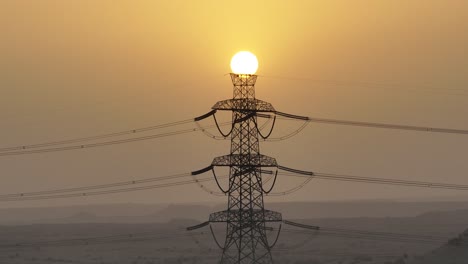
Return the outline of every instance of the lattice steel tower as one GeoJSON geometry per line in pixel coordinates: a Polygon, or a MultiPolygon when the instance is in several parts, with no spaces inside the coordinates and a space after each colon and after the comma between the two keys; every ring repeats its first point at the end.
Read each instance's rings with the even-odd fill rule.
{"type": "Polygon", "coordinates": [[[275,111],[270,105],[255,99],[255,89],[256,75],[246,75],[230,74],[234,87],[234,95],[232,100],[220,102],[213,107],[218,110],[228,109],[233,111],[233,125],[231,135],[231,151],[229,156],[225,156],[215,159],[213,165],[230,164],[230,173],[228,195],[228,207],[227,211],[215,214],[210,217],[210,221],[221,219],[227,221],[227,233],[221,263],[272,263],[266,232],[265,222],[267,213],[264,208],[263,193],[264,193],[261,174],[259,168],[265,166],[276,166],[276,160],[260,154],[259,133],[255,115],[257,111],[275,111]],[[227,219],[222,219],[226,215],[227,219]]]}
{"type": "MultiPolygon", "coordinates": [[[[197,119],[200,120],[213,115],[217,125],[215,111],[232,111],[232,124],[230,132],[225,134],[220,130],[224,137],[231,137],[231,154],[215,158],[210,166],[202,170],[191,173],[195,175],[212,170],[219,187],[228,197],[228,206],[227,210],[210,214],[209,222],[227,222],[225,245],[219,245],[223,251],[221,263],[273,263],[268,240],[266,222],[281,222],[281,213],[265,210],[263,196],[273,189],[274,182],[269,190],[265,190],[262,181],[262,167],[278,167],[276,159],[260,154],[259,137],[268,138],[262,135],[258,127],[257,117],[269,113],[275,113],[273,105],[255,98],[255,85],[258,75],[246,74],[238,74],[230,73],[234,90],[232,99],[221,101],[212,106],[213,111],[197,119]],[[214,172],[216,166],[230,167],[228,188],[222,188],[214,172]]],[[[207,222],[192,229],[207,225],[207,222]]]]}
{"type": "MultiPolygon", "coordinates": [[[[282,223],[309,229],[312,228],[288,221],[283,221],[280,213],[264,209],[264,195],[270,193],[274,188],[279,169],[298,174],[313,176],[313,173],[293,169],[278,165],[276,159],[260,154],[259,138],[268,139],[272,133],[278,115],[288,118],[297,119],[305,121],[303,128],[308,122],[308,118],[284,113],[275,110],[271,104],[256,98],[255,93],[255,86],[257,78],[254,74],[258,65],[255,56],[246,52],[240,52],[233,57],[231,66],[235,72],[238,65],[242,66],[238,70],[245,73],[231,73],[230,75],[233,85],[233,98],[217,102],[212,108],[212,111],[195,119],[196,122],[212,116],[221,135],[226,139],[230,136],[231,144],[230,154],[215,158],[210,166],[191,173],[197,175],[211,170],[218,186],[223,193],[228,196],[228,206],[227,210],[211,214],[208,221],[186,229],[193,230],[209,225],[211,223],[226,223],[226,234],[224,243],[219,243],[211,225],[210,226],[211,232],[216,243],[222,250],[221,264],[268,264],[273,263],[271,250],[278,240],[282,223]],[[226,134],[221,130],[215,115],[217,111],[232,111],[231,130],[226,134]],[[229,167],[229,176],[227,189],[222,187],[215,172],[215,167],[229,167]],[[258,117],[273,119],[270,130],[266,135],[262,134],[257,121],[258,117]],[[280,223],[274,243],[269,244],[267,233],[275,229],[266,225],[273,222],[280,223]],[[269,188],[265,189],[261,174],[270,174],[273,181],[269,188]],[[237,58],[241,59],[241,63],[237,65],[237,58]],[[276,169],[275,173],[271,168],[276,169]]],[[[199,130],[205,131],[200,125],[199,130]]],[[[207,134],[215,138],[214,134],[207,134]]]]}

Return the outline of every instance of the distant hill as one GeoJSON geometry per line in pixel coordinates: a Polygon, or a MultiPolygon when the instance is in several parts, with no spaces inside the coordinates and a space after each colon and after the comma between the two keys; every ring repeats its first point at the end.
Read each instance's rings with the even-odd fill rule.
{"type": "Polygon", "coordinates": [[[305,219],[318,218],[367,217],[414,217],[426,213],[438,211],[443,212],[459,210],[468,210],[468,204],[464,201],[425,202],[403,202],[387,200],[364,200],[360,201],[349,201],[327,202],[306,202],[284,203],[274,203],[268,204],[268,209],[281,212],[285,218],[305,219]]]}
{"type": "Polygon", "coordinates": [[[417,264],[468,264],[468,229],[466,231],[451,240],[446,244],[420,257],[416,257],[414,260],[402,263],[417,264]]]}
{"type": "MultiPolygon", "coordinates": [[[[0,209],[0,225],[16,225],[39,224],[67,223],[163,223],[175,219],[188,218],[199,221],[206,221],[210,213],[225,210],[226,204],[213,205],[205,204],[130,204],[123,204],[83,205],[78,206],[58,207],[22,208],[0,209]]],[[[342,202],[299,202],[271,203],[267,204],[267,209],[278,211],[282,213],[285,219],[308,219],[331,218],[351,218],[366,217],[370,218],[401,217],[414,217],[418,216],[435,222],[446,220],[448,212],[452,211],[450,218],[458,219],[468,211],[468,206],[466,202],[451,201],[441,202],[406,202],[384,201],[344,201],[342,202]]]]}
{"type": "Polygon", "coordinates": [[[86,223],[84,222],[101,223],[107,222],[114,223],[118,223],[135,222],[139,217],[144,217],[157,212],[167,207],[167,204],[139,204],[130,203],[126,204],[114,204],[78,205],[70,206],[48,207],[14,208],[0,209],[0,225],[23,225],[34,224],[57,223],[86,223]]]}

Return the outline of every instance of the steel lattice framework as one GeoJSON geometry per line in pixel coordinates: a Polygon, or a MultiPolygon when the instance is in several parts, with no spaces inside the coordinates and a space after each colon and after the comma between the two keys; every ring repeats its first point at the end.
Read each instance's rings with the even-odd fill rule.
{"type": "MultiPolygon", "coordinates": [[[[216,243],[223,251],[221,264],[272,264],[271,248],[276,244],[281,229],[282,217],[280,213],[264,209],[264,195],[270,193],[275,185],[278,169],[285,169],[303,174],[303,171],[295,170],[278,165],[276,159],[260,154],[259,137],[267,139],[273,130],[277,114],[286,115],[275,110],[271,104],[255,98],[255,84],[257,79],[257,75],[230,73],[233,86],[233,98],[217,102],[212,108],[212,111],[195,119],[196,122],[212,116],[221,135],[225,138],[230,137],[231,143],[230,154],[214,158],[210,166],[191,173],[197,175],[211,170],[221,191],[228,197],[228,206],[226,210],[211,214],[207,222],[186,229],[193,230],[209,225],[211,223],[226,223],[226,234],[224,244],[218,242],[211,226],[210,228],[216,243]],[[232,123],[230,131],[226,133],[222,132],[215,115],[217,111],[232,111],[232,123]],[[215,172],[215,167],[229,167],[228,188],[223,188],[219,182],[215,172]],[[257,117],[270,118],[274,114],[272,127],[266,136],[261,133],[257,121],[257,117]],[[268,190],[263,187],[262,173],[273,174],[272,168],[276,168],[273,182],[268,190]],[[275,229],[265,225],[268,223],[279,223],[279,228],[274,242],[270,244],[266,233],[275,229]]],[[[290,115],[294,118],[299,119],[303,117],[290,115]]]]}
{"type": "Polygon", "coordinates": [[[257,79],[257,75],[231,74],[231,78],[234,90],[232,99],[220,101],[213,106],[213,111],[223,110],[232,111],[232,126],[229,134],[231,138],[231,154],[215,158],[211,164],[211,168],[218,166],[230,166],[229,185],[227,190],[220,189],[228,195],[228,206],[227,210],[210,214],[209,222],[227,222],[227,227],[221,263],[273,263],[266,233],[267,229],[266,222],[281,222],[281,213],[265,210],[263,197],[264,193],[262,182],[261,167],[277,167],[276,159],[260,154],[259,134],[256,112],[275,112],[273,105],[255,98],[255,84],[257,79]]]}
{"type": "Polygon", "coordinates": [[[265,222],[270,221],[281,221],[281,214],[274,212],[266,211],[264,207],[262,177],[258,167],[277,167],[276,160],[260,154],[258,129],[255,115],[257,111],[268,112],[273,112],[274,108],[268,103],[255,99],[255,91],[256,75],[248,75],[230,74],[234,88],[233,99],[219,102],[214,105],[213,110],[231,110],[233,123],[231,134],[231,150],[229,155],[215,158],[212,164],[214,166],[230,166],[229,188],[227,192],[228,198],[228,209],[224,211],[215,213],[210,216],[210,222],[218,222],[222,221],[227,223],[227,230],[221,263],[272,263],[272,259],[266,233],[265,222]]]}

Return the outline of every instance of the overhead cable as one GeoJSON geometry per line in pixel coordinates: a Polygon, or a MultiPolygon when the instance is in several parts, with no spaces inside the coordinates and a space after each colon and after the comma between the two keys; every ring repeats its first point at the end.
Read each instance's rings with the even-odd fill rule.
{"type": "Polygon", "coordinates": [[[82,191],[86,191],[111,188],[125,186],[133,186],[145,183],[182,178],[184,177],[188,177],[191,175],[188,173],[180,173],[182,174],[177,174],[165,176],[152,177],[148,178],[132,180],[110,183],[94,185],[90,185],[84,186],[67,188],[55,189],[44,190],[40,191],[26,192],[6,194],[0,194],[0,200],[6,198],[17,198],[33,196],[48,195],[55,194],[59,194],[82,191]]]}
{"type": "MultiPolygon", "coordinates": [[[[85,144],[65,146],[61,147],[44,148],[28,150],[12,151],[0,152],[0,156],[10,156],[30,154],[34,154],[52,152],[64,151],[84,149],[100,147],[127,143],[134,142],[150,140],[160,138],[186,134],[213,128],[217,126],[211,125],[212,126],[200,127],[178,130],[170,132],[163,133],[137,137],[133,137],[122,139],[85,144]]],[[[226,122],[219,125],[221,126],[231,125],[231,122],[226,122]]]]}
{"type": "Polygon", "coordinates": [[[376,128],[391,129],[402,130],[406,130],[424,132],[442,133],[457,134],[461,134],[468,135],[468,130],[447,128],[429,127],[408,125],[394,124],[387,123],[369,122],[355,121],[347,120],[331,119],[312,117],[294,115],[281,112],[276,112],[276,114],[290,119],[302,120],[315,123],[322,123],[340,125],[354,126],[376,128]]]}
{"type": "Polygon", "coordinates": [[[419,181],[414,181],[404,180],[385,178],[369,177],[357,176],[341,174],[335,174],[318,172],[314,172],[313,176],[300,175],[296,173],[280,173],[280,175],[292,176],[303,177],[312,177],[315,179],[331,180],[340,181],[356,182],[369,183],[390,185],[403,186],[415,187],[430,188],[445,189],[458,190],[468,190],[468,185],[458,184],[442,183],[419,181]]]}
{"type": "Polygon", "coordinates": [[[210,177],[208,178],[202,178],[187,180],[166,183],[147,185],[131,187],[114,189],[106,190],[102,190],[83,192],[78,192],[64,193],[45,195],[32,196],[16,197],[11,197],[1,198],[0,202],[25,201],[38,200],[53,199],[57,199],[79,197],[86,197],[91,196],[112,194],[130,192],[147,190],[151,189],[155,189],[172,187],[202,182],[210,181],[214,180],[210,177]]]}
{"type": "Polygon", "coordinates": [[[64,140],[53,141],[28,145],[24,145],[9,147],[0,148],[0,152],[10,151],[25,150],[54,146],[61,145],[70,144],[95,140],[106,138],[121,136],[134,134],[144,132],[165,128],[186,124],[193,122],[193,118],[184,120],[152,126],[115,132],[93,136],[77,138],[64,140]]]}

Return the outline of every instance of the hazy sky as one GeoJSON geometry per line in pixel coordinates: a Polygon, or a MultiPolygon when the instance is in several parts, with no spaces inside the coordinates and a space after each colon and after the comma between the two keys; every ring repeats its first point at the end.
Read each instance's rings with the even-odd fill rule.
{"type": "MultiPolygon", "coordinates": [[[[0,146],[10,146],[99,134],[182,120],[206,113],[215,102],[232,96],[231,82],[228,76],[230,57],[239,50],[249,50],[257,55],[259,62],[257,97],[270,102],[280,111],[317,117],[468,129],[467,117],[468,107],[468,0],[337,1],[103,1],[1,0],[0,5],[0,146]]],[[[261,144],[263,153],[277,158],[280,164],[298,169],[367,176],[468,184],[468,136],[393,131],[312,124],[299,135],[288,141],[261,144]]],[[[150,141],[86,150],[0,158],[1,178],[0,193],[6,193],[95,184],[187,172],[207,166],[214,157],[229,153],[229,142],[218,142],[196,133],[150,141]]],[[[295,194],[265,201],[361,199],[467,197],[464,192],[324,181],[317,179],[295,194]]],[[[182,187],[106,196],[35,202],[1,203],[0,207],[117,202],[188,202],[208,201],[225,202],[225,198],[210,197],[195,185],[182,187]]],[[[276,189],[281,190],[301,182],[280,178],[276,189]]],[[[291,122],[281,124],[286,130],[299,124],[291,122]]]]}

